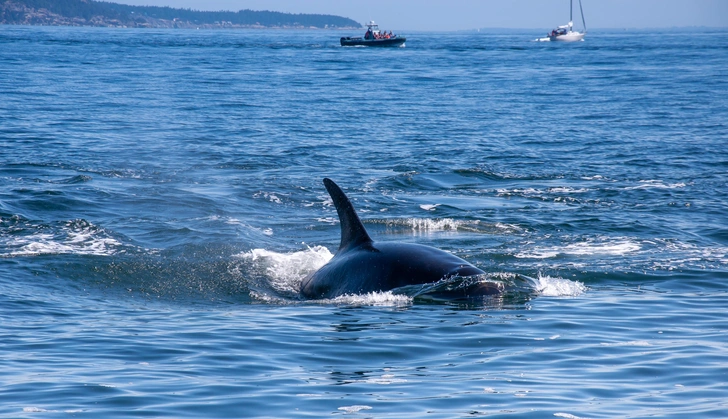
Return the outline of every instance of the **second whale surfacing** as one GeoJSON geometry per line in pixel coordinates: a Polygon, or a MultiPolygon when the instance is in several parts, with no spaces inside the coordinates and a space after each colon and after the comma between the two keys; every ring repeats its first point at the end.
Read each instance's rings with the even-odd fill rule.
{"type": "MultiPolygon", "coordinates": [[[[375,243],[368,234],[350,201],[338,185],[326,177],[323,182],[333,201],[340,219],[341,233],[341,240],[339,248],[333,258],[318,270],[303,279],[300,292],[304,297],[314,299],[328,299],[344,295],[363,294],[388,291],[412,285],[434,284],[443,279],[471,277],[484,274],[482,270],[454,255],[433,247],[408,243],[375,243]]],[[[497,283],[476,281],[468,286],[437,292],[439,298],[460,298],[479,297],[501,293],[502,289],[497,283]]]]}

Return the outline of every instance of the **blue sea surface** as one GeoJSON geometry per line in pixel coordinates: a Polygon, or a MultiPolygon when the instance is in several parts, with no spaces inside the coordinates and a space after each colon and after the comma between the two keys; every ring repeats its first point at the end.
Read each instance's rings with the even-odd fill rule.
{"type": "Polygon", "coordinates": [[[0,26],[0,418],[133,417],[174,418],[312,417],[433,418],[728,418],[728,30],[591,31],[584,43],[534,43],[541,30],[407,34],[406,48],[341,48],[338,31],[250,30],[157,30],[0,26]],[[327,262],[339,246],[340,231],[335,208],[321,181],[332,177],[348,194],[373,239],[432,245],[461,257],[484,270],[488,279],[508,285],[505,295],[464,301],[436,301],[415,293],[393,291],[312,301],[299,296],[301,279],[327,262]]]}

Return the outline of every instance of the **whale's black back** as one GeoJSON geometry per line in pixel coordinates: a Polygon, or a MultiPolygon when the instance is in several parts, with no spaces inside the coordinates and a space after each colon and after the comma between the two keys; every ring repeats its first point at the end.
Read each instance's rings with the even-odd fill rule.
{"type": "Polygon", "coordinates": [[[433,283],[441,279],[453,276],[469,276],[483,274],[483,271],[454,255],[429,246],[407,243],[375,243],[368,234],[350,201],[338,185],[326,177],[324,184],[332,199],[337,210],[341,226],[341,240],[339,248],[333,258],[325,265],[302,281],[301,290],[302,295],[308,298],[331,298],[342,295],[386,291],[409,285],[433,283]]]}

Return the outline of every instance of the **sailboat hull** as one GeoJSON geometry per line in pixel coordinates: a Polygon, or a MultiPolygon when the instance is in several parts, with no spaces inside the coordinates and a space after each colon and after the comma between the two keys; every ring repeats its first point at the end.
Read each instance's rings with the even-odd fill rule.
{"type": "Polygon", "coordinates": [[[547,38],[551,41],[570,42],[581,41],[584,39],[585,33],[575,32],[570,32],[562,35],[550,36],[547,38]]]}

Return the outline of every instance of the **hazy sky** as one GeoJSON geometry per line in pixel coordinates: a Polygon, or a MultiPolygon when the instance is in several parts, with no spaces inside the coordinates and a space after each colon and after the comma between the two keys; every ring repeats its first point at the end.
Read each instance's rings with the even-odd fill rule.
{"type": "MultiPolygon", "coordinates": [[[[351,18],[361,23],[373,19],[383,28],[395,30],[437,30],[442,31],[484,28],[518,28],[549,29],[568,20],[569,0],[336,0],[107,0],[112,2],[135,5],[167,6],[200,10],[230,10],[235,11],[243,9],[281,11],[279,12],[332,14],[351,18]]],[[[582,0],[587,28],[658,28],[696,26],[728,27],[728,0],[582,0]]],[[[578,0],[575,0],[575,23],[580,20],[578,13],[578,0]]]]}

